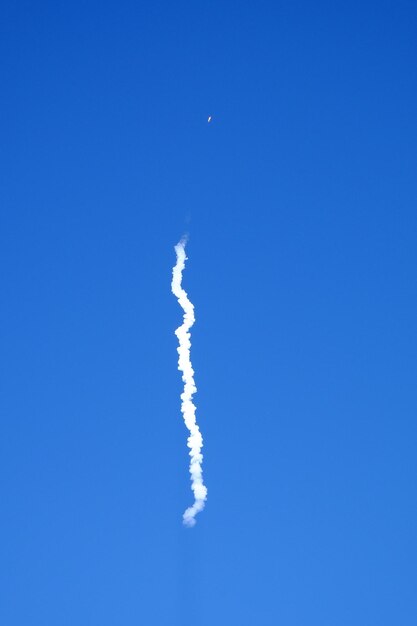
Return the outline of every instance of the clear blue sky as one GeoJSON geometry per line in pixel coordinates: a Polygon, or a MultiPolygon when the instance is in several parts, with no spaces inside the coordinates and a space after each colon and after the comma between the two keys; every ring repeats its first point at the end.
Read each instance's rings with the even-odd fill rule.
{"type": "Polygon", "coordinates": [[[414,626],[417,622],[417,422],[417,7],[413,1],[344,2],[318,1],[200,2],[80,1],[6,2],[0,8],[1,108],[0,263],[0,482],[0,622],[6,626],[414,626]],[[196,307],[192,357],[196,372],[198,417],[205,441],[205,477],[210,494],[194,530],[181,527],[182,512],[191,503],[185,430],[179,410],[180,381],[174,332],[182,313],[170,290],[175,244],[186,229],[191,233],[184,285],[196,307]]]}

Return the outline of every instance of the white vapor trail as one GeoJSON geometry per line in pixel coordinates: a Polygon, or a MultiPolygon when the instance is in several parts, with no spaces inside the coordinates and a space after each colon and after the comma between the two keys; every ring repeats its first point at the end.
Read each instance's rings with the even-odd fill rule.
{"type": "Polygon", "coordinates": [[[182,379],[184,383],[184,389],[181,395],[181,410],[185,424],[190,433],[188,439],[189,454],[191,458],[190,463],[191,487],[194,494],[194,503],[183,513],[183,523],[190,528],[196,524],[195,516],[204,508],[207,497],[207,489],[203,482],[202,467],[203,456],[201,452],[203,441],[195,416],[196,408],[192,400],[193,395],[197,390],[194,379],[194,372],[190,359],[191,337],[190,330],[195,321],[194,308],[182,286],[182,273],[185,267],[186,256],[185,247],[188,239],[184,236],[175,247],[176,257],[176,264],[173,269],[171,288],[184,312],[183,322],[175,332],[179,342],[177,350],[179,355],[178,368],[182,373],[182,379]]]}

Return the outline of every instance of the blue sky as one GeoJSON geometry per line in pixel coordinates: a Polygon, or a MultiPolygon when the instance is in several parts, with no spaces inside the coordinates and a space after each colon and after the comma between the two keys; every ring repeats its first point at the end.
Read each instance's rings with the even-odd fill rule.
{"type": "Polygon", "coordinates": [[[2,82],[0,220],[0,476],[1,480],[0,621],[6,626],[190,626],[304,626],[414,626],[417,621],[416,451],[417,355],[416,5],[410,1],[348,2],[87,2],[3,2],[0,12],[2,82]],[[184,286],[196,308],[192,358],[196,373],[198,418],[205,442],[204,471],[210,497],[194,529],[181,527],[182,512],[191,503],[185,430],[180,413],[175,330],[182,313],[170,290],[175,245],[185,230],[190,232],[184,286]]]}

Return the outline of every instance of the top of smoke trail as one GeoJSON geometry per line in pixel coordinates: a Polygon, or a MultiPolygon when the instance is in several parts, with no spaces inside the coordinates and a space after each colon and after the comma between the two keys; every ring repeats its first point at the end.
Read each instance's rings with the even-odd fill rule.
{"type": "Polygon", "coordinates": [[[185,252],[185,248],[189,240],[189,235],[186,231],[186,233],[184,233],[177,245],[176,247],[175,245],[175,250],[178,246],[182,246],[184,249],[185,252]]]}

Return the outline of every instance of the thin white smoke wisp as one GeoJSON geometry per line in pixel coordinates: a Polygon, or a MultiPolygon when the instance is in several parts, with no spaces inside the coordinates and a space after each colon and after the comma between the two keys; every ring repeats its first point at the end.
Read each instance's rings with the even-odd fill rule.
{"type": "Polygon", "coordinates": [[[175,247],[176,257],[176,264],[173,269],[171,288],[184,312],[183,323],[175,332],[179,342],[177,350],[179,355],[178,368],[182,373],[182,379],[184,383],[184,389],[181,395],[181,410],[185,424],[190,433],[188,439],[189,454],[191,458],[190,463],[191,487],[194,494],[194,503],[183,513],[183,523],[190,528],[196,524],[195,516],[203,510],[207,496],[207,489],[203,482],[202,467],[203,456],[201,452],[203,445],[203,440],[197,423],[195,414],[196,408],[193,402],[193,395],[197,390],[194,379],[194,371],[190,360],[191,337],[190,330],[195,321],[194,308],[182,286],[182,273],[185,267],[186,256],[185,247],[188,239],[184,236],[175,247]]]}

